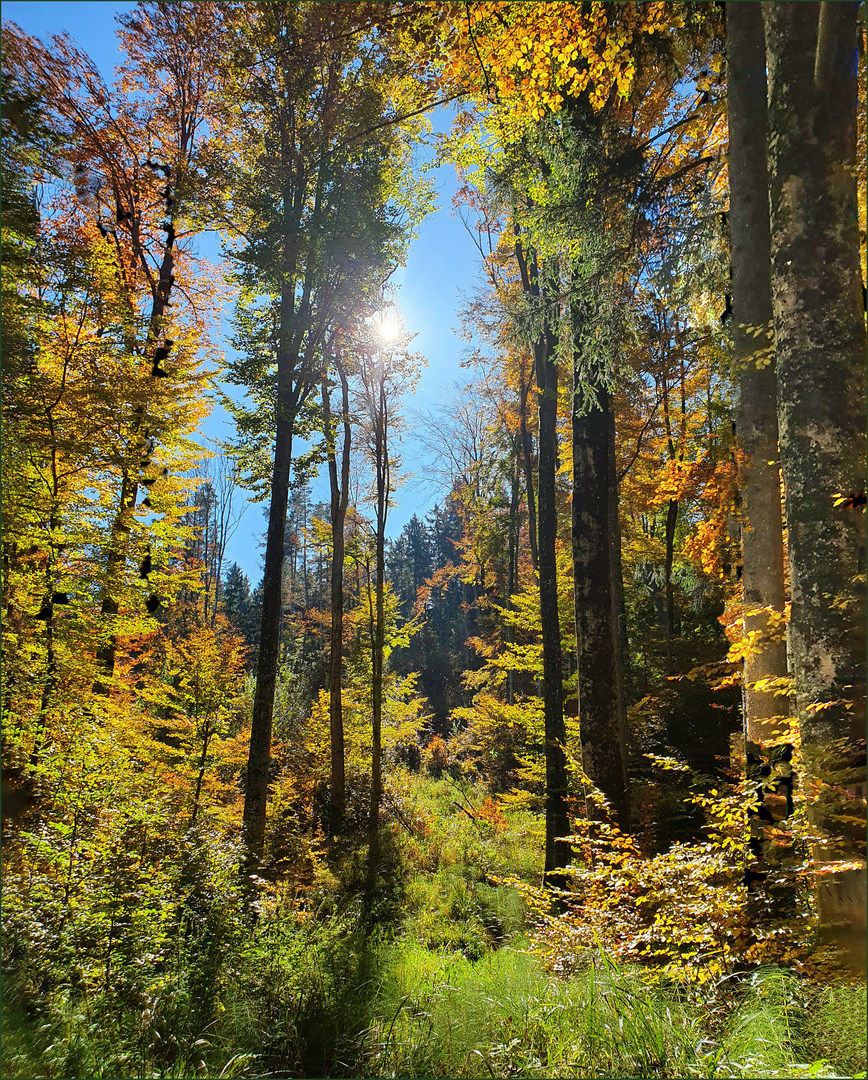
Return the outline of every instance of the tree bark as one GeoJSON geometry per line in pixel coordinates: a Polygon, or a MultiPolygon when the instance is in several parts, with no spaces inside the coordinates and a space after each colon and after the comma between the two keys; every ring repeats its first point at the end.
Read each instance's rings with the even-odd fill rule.
{"type": "MultiPolygon", "coordinates": [[[[556,886],[563,884],[563,876],[556,872],[570,863],[571,846],[561,839],[569,834],[569,820],[567,804],[566,735],[563,707],[563,665],[557,590],[556,542],[557,532],[556,481],[558,462],[557,426],[557,401],[558,371],[554,357],[556,341],[548,323],[534,345],[535,373],[538,391],[539,447],[538,480],[538,551],[541,630],[543,653],[543,697],[545,733],[546,797],[545,871],[548,882],[556,886]]],[[[525,292],[540,298],[539,269],[534,257],[529,264],[518,241],[515,248],[525,292]]]]}
{"type": "Polygon", "coordinates": [[[386,371],[381,362],[379,366],[362,370],[367,408],[371,427],[370,444],[375,473],[376,501],[374,594],[370,622],[370,636],[372,652],[371,702],[372,706],[372,773],[370,798],[368,879],[370,887],[375,883],[379,860],[380,807],[382,800],[382,718],[385,624],[385,531],[391,493],[391,468],[389,445],[391,415],[386,371]]]}
{"type": "Polygon", "coordinates": [[[336,835],[342,831],[345,813],[345,753],[342,702],[343,588],[345,545],[344,527],[348,503],[351,436],[349,413],[349,393],[347,377],[340,357],[336,353],[334,361],[341,385],[341,416],[344,432],[341,456],[340,477],[338,471],[335,443],[335,433],[332,426],[329,394],[325,378],[323,382],[322,397],[330,483],[332,546],[331,577],[331,614],[329,670],[329,702],[331,769],[331,791],[330,806],[332,835],[336,835]]]}
{"type": "Polygon", "coordinates": [[[767,133],[765,44],[761,10],[756,4],[738,3],[727,8],[727,92],[729,121],[730,229],[732,273],[733,359],[739,377],[738,433],[745,460],[742,475],[744,526],[742,530],[745,634],[760,634],[757,646],[745,660],[745,731],[749,754],[758,752],[788,713],[786,697],[753,688],[759,680],[784,678],[787,674],[786,641],[768,633],[769,612],[781,619],[785,605],[784,563],[776,402],[776,373],[772,350],[773,320],[770,273],[770,234],[766,141],[767,133]]]}
{"type": "Polygon", "coordinates": [[[519,395],[519,406],[520,432],[526,497],[528,513],[528,537],[532,568],[536,573],[539,564],[538,551],[537,522],[536,500],[533,479],[533,466],[532,437],[527,424],[527,398],[529,386],[521,385],[519,395]]]}
{"type": "Polygon", "coordinates": [[[284,545],[292,452],[293,416],[279,406],[262,590],[261,628],[248,760],[243,818],[243,833],[248,870],[254,871],[263,857],[272,731],[272,721],[279,653],[284,545]]]}
{"type": "Polygon", "coordinates": [[[593,401],[580,381],[578,363],[574,370],[572,425],[573,479],[572,514],[572,550],[574,570],[574,596],[577,639],[579,712],[583,767],[587,776],[608,798],[621,829],[630,827],[626,753],[626,725],[621,652],[612,560],[611,505],[616,486],[611,468],[614,454],[610,452],[610,439],[614,436],[610,392],[598,379],[593,401]]]}
{"type": "Polygon", "coordinates": [[[608,412],[609,430],[607,439],[609,462],[609,519],[608,523],[611,557],[611,584],[613,608],[613,619],[619,643],[619,655],[618,670],[620,685],[618,692],[622,716],[623,738],[625,748],[628,744],[626,707],[632,685],[623,574],[621,530],[619,508],[619,480],[615,453],[616,433],[615,411],[613,406],[608,412]]]}
{"type": "Polygon", "coordinates": [[[782,630],[786,600],[771,285],[767,145],[767,93],[765,41],[761,8],[755,4],[730,4],[727,10],[727,88],[729,133],[731,279],[733,360],[739,382],[737,430],[743,456],[741,468],[744,635],[753,639],[743,669],[743,710],[746,776],[755,786],[755,812],[750,817],[750,899],[748,907],[752,923],[791,917],[794,892],[792,876],[783,871],[793,850],[770,842],[765,822],[779,823],[792,813],[792,745],[767,745],[782,732],[789,709],[787,694],[755,688],[760,680],[784,680],[787,675],[786,643],[782,630]]]}
{"type": "MultiPolygon", "coordinates": [[[[545,869],[547,874],[569,864],[571,857],[570,845],[558,839],[570,835],[567,805],[566,738],[563,708],[563,663],[558,606],[556,552],[557,521],[556,502],[556,477],[558,461],[557,430],[557,366],[552,358],[556,344],[551,333],[547,331],[535,347],[539,410],[539,497],[538,516],[539,538],[538,548],[541,627],[543,650],[543,693],[545,724],[546,788],[546,840],[545,869]]],[[[559,875],[548,878],[554,885],[559,883],[559,875]]]]}
{"type": "Polygon", "coordinates": [[[857,502],[864,502],[866,463],[866,340],[860,276],[855,173],[856,121],[856,3],[764,3],[769,87],[769,148],[772,286],[777,357],[779,430],[786,502],[792,607],[788,635],[788,648],[807,774],[818,795],[811,812],[821,837],[814,850],[822,940],[837,949],[841,964],[865,973],[866,880],[864,855],[865,729],[865,587],[866,519],[857,502]]]}

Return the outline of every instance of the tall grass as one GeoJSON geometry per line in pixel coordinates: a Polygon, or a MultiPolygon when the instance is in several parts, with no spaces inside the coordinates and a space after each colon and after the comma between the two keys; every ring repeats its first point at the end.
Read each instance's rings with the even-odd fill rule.
{"type": "Polygon", "coordinates": [[[665,984],[649,969],[621,968],[599,952],[568,978],[555,977],[529,949],[519,892],[497,884],[495,879],[518,866],[527,881],[540,870],[532,816],[511,813],[507,827],[490,828],[461,810],[476,793],[414,777],[405,788],[404,820],[428,825],[395,831],[375,903],[365,896],[358,859],[331,866],[300,902],[299,895],[275,886],[251,922],[229,886],[175,927],[156,952],[145,937],[130,946],[111,986],[76,983],[69,959],[35,946],[38,935],[20,935],[29,945],[17,951],[7,939],[4,948],[3,1078],[23,1078],[362,1077],[380,1078],[855,1077],[866,1072],[866,988],[812,985],[784,970],[766,969],[704,985],[665,984]]]}

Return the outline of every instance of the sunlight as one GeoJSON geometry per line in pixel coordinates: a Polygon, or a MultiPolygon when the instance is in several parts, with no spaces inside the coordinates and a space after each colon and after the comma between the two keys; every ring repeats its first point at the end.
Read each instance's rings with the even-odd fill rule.
{"type": "Polygon", "coordinates": [[[379,336],[386,342],[392,342],[399,336],[403,329],[403,320],[400,312],[393,308],[388,308],[374,316],[373,322],[379,336]]]}

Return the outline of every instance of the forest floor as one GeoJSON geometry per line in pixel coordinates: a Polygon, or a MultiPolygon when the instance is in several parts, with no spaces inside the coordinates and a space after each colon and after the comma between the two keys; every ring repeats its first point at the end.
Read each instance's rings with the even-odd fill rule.
{"type": "Polygon", "coordinates": [[[555,974],[536,946],[532,919],[520,891],[497,880],[503,875],[539,882],[542,820],[529,810],[508,810],[490,827],[466,809],[484,796],[443,779],[406,774],[403,809],[385,832],[383,871],[373,892],[365,890],[363,848],[347,846],[341,859],[312,850],[308,876],[262,883],[255,920],[232,887],[213,879],[198,888],[184,918],[164,926],[162,940],[131,928],[108,986],[82,977],[83,958],[32,952],[6,960],[1,1074],[4,1078],[249,1077],[758,1077],[864,1077],[866,1073],[866,987],[810,981],[784,968],[763,967],[707,981],[676,981],[653,969],[616,963],[600,951],[586,950],[555,974]]]}

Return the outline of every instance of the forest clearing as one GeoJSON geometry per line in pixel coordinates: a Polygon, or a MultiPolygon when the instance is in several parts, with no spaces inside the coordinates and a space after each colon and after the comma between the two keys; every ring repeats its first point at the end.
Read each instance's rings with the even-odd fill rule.
{"type": "Polygon", "coordinates": [[[2,1076],[6,1078],[507,1077],[866,1077],[866,4],[857,2],[541,2],[143,0],[128,4],[4,4],[2,39],[2,1076]],[[419,329],[452,319],[460,383],[421,394],[426,364],[445,371],[445,352],[419,329]],[[439,169],[457,177],[452,206],[471,239],[474,286],[437,201],[439,169]],[[82,41],[30,29],[37,8],[46,19],[80,19],[82,41]],[[401,296],[423,235],[422,308],[401,296]],[[207,424],[228,417],[225,439],[207,424]]]}

